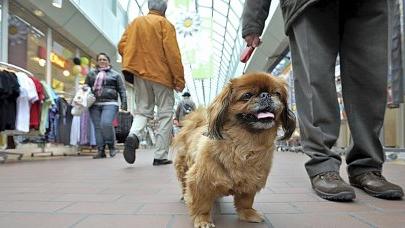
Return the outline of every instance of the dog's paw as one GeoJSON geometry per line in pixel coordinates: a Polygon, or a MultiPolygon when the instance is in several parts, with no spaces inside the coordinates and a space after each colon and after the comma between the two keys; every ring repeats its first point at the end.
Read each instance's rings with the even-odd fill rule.
{"type": "Polygon", "coordinates": [[[260,213],[253,209],[243,209],[238,212],[239,216],[239,219],[243,221],[251,222],[255,223],[259,223],[264,221],[264,216],[260,213]]]}
{"type": "Polygon", "coordinates": [[[194,223],[194,228],[211,228],[215,227],[214,223],[208,222],[200,222],[197,224],[198,223],[194,223]]]}
{"type": "Polygon", "coordinates": [[[194,220],[194,228],[210,228],[215,227],[214,223],[209,218],[207,215],[198,215],[200,216],[196,216],[194,220]]]}

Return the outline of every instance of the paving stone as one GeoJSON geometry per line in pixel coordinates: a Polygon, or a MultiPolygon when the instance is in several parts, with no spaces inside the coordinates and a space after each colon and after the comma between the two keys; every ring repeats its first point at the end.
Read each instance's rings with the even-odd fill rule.
{"type": "Polygon", "coordinates": [[[337,202],[325,201],[323,202],[294,202],[290,204],[292,204],[302,213],[323,213],[321,214],[328,213],[347,212],[366,211],[375,211],[375,209],[371,207],[364,203],[355,201],[353,202],[337,202]]]}
{"type": "Polygon", "coordinates": [[[63,194],[59,196],[54,198],[53,197],[53,201],[59,201],[78,202],[108,202],[115,201],[121,197],[123,195],[115,194],[63,194]]]}
{"type": "Polygon", "coordinates": [[[150,204],[145,204],[138,212],[138,214],[188,214],[188,212],[185,204],[179,203],[148,203],[150,204]]]}
{"type": "Polygon", "coordinates": [[[50,213],[54,212],[59,209],[63,208],[69,205],[69,202],[53,202],[33,201],[0,201],[0,211],[3,212],[33,212],[31,213],[40,212],[46,212],[50,213]]]}
{"type": "MultiPolygon", "coordinates": [[[[288,203],[255,203],[252,207],[262,213],[299,213],[299,211],[293,206],[288,203]]],[[[233,203],[221,203],[219,204],[220,208],[220,213],[223,214],[236,214],[236,211],[233,203]]]]}
{"type": "Polygon", "coordinates": [[[393,212],[389,213],[377,212],[358,212],[354,213],[354,217],[359,219],[360,220],[371,224],[375,227],[384,227],[397,228],[401,228],[405,227],[405,211],[403,212],[393,212]]]}
{"type": "Polygon", "coordinates": [[[79,202],[77,203],[73,203],[69,206],[58,211],[58,213],[65,213],[88,214],[134,214],[138,211],[141,206],[140,204],[130,203],[105,202],[101,203],[91,202],[79,202]]]}
{"type": "Polygon", "coordinates": [[[78,228],[86,228],[90,227],[105,228],[110,228],[114,227],[119,228],[132,228],[136,227],[143,228],[165,228],[171,219],[171,216],[160,216],[152,215],[154,216],[140,215],[92,215],[79,222],[78,224],[73,227],[78,228]]]}
{"type": "Polygon", "coordinates": [[[365,228],[369,228],[371,226],[349,215],[343,214],[324,214],[320,215],[316,213],[312,214],[266,214],[269,220],[273,227],[292,228],[298,228],[296,227],[305,228],[310,228],[333,227],[342,227],[365,228]]]}
{"type": "Polygon", "coordinates": [[[84,215],[60,214],[33,214],[5,214],[0,217],[0,227],[10,227],[17,228],[22,227],[20,228],[33,227],[49,228],[62,227],[69,227],[73,225],[82,219],[84,215]]]}

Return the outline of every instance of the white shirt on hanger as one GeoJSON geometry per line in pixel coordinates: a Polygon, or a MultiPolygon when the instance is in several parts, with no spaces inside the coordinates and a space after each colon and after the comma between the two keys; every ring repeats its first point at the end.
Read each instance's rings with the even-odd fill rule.
{"type": "Polygon", "coordinates": [[[30,112],[30,104],[38,100],[38,95],[36,90],[35,85],[31,78],[28,77],[25,73],[21,72],[17,72],[16,74],[18,82],[20,85],[20,93],[17,99],[17,107],[16,126],[16,130],[22,132],[29,132],[30,112]]]}

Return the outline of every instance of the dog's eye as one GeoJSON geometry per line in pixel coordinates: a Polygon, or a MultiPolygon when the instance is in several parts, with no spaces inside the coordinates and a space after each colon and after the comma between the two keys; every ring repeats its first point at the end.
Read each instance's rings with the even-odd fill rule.
{"type": "Polygon", "coordinates": [[[253,94],[249,92],[244,94],[243,94],[240,99],[243,100],[249,100],[253,95],[253,94]]]}
{"type": "Polygon", "coordinates": [[[281,97],[281,93],[280,92],[276,92],[273,94],[279,97],[281,97]]]}

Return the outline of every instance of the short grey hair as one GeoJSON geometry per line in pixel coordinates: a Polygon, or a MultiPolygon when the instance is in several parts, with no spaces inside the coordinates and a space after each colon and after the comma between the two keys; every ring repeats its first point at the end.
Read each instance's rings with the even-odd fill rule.
{"type": "Polygon", "coordinates": [[[167,8],[167,0],[148,0],[148,6],[149,10],[156,10],[164,14],[167,8]]]}

